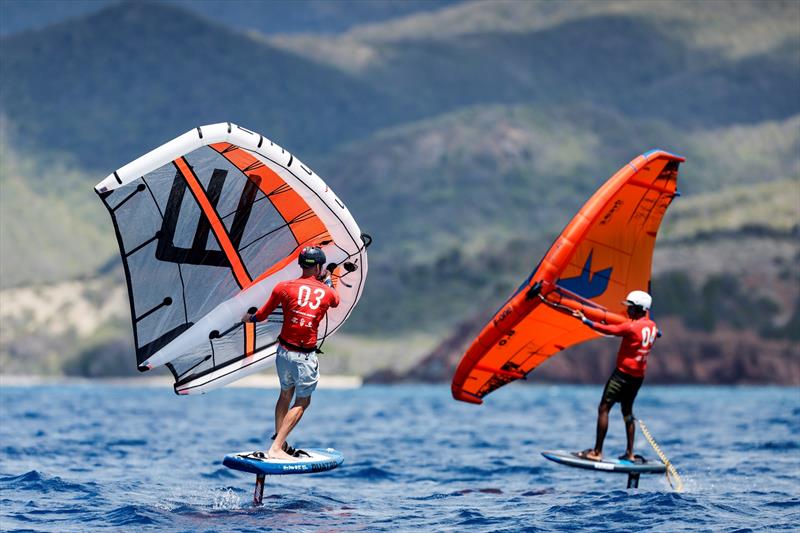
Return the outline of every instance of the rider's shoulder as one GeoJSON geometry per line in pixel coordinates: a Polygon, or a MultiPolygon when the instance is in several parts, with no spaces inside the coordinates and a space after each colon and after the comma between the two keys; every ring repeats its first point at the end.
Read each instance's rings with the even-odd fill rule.
{"type": "Polygon", "coordinates": [[[280,292],[284,291],[292,286],[296,280],[284,280],[276,283],[273,289],[273,292],[280,292]]]}
{"type": "Polygon", "coordinates": [[[648,316],[645,316],[638,319],[637,322],[655,326],[657,324],[656,323],[652,318],[648,316]]]}

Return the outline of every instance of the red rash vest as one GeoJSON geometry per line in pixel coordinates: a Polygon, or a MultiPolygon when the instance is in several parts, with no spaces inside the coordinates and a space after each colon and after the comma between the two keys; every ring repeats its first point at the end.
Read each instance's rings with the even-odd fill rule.
{"type": "Polygon", "coordinates": [[[264,321],[280,304],[283,310],[283,323],[280,336],[286,343],[305,348],[314,348],[316,345],[319,325],[329,308],[338,307],[340,300],[338,293],[332,288],[317,279],[310,277],[280,282],[276,284],[269,299],[255,314],[256,321],[264,321]]]}
{"type": "Polygon", "coordinates": [[[632,320],[618,325],[606,325],[594,322],[591,327],[600,333],[623,337],[618,353],[616,365],[618,370],[635,377],[644,377],[648,356],[658,335],[658,330],[655,322],[645,316],[636,320],[632,320]]]}

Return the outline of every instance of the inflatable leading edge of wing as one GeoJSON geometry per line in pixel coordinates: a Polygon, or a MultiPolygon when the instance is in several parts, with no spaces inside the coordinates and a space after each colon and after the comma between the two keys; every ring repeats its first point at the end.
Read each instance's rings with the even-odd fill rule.
{"type": "Polygon", "coordinates": [[[241,324],[240,317],[264,304],[276,282],[300,277],[297,255],[305,246],[316,245],[323,249],[329,262],[335,264],[332,278],[341,298],[340,306],[329,310],[320,327],[320,340],[335,332],[351,314],[362,293],[368,269],[366,247],[371,239],[362,233],[347,208],[322,179],[290,153],[261,135],[229,123],[200,126],[161,146],[110,174],[94,188],[111,214],[119,245],[130,299],[137,365],[141,372],[164,364],[174,376],[177,394],[204,393],[258,371],[273,363],[282,318],[279,311],[259,324],[241,324]]]}
{"type": "Polygon", "coordinates": [[[566,227],[530,276],[503,305],[470,346],[457,367],[452,383],[452,394],[456,400],[480,404],[486,395],[508,383],[524,378],[546,359],[566,348],[601,336],[570,315],[573,310],[582,310],[590,320],[618,323],[624,320],[624,299],[630,290],[649,290],[652,258],[657,232],[667,208],[677,193],[678,168],[685,158],[660,150],[653,150],[634,159],[615,174],[591,197],[566,227]]]}

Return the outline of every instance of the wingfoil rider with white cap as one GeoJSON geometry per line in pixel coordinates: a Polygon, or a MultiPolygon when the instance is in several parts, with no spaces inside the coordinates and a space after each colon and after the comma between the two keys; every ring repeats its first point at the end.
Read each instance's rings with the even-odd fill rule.
{"type": "Polygon", "coordinates": [[[604,389],[602,398],[598,408],[598,416],[595,447],[578,453],[579,457],[597,461],[602,460],[602,449],[608,426],[608,414],[615,403],[619,402],[626,427],[627,443],[626,453],[619,458],[635,462],[635,457],[633,452],[635,427],[633,413],[633,404],[644,377],[648,357],[656,338],[661,335],[655,323],[646,315],[652,304],[652,298],[647,292],[636,290],[628,294],[625,302],[630,320],[616,325],[607,325],[591,321],[580,311],[576,311],[572,314],[580,319],[584,324],[602,334],[622,337],[615,368],[604,389]]]}

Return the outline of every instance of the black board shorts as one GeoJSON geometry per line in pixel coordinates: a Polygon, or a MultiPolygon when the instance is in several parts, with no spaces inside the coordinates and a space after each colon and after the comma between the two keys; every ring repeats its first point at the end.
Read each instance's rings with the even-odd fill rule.
{"type": "Polygon", "coordinates": [[[631,407],[639,390],[643,382],[644,377],[635,377],[615,369],[604,388],[602,402],[613,404],[619,402],[624,407],[631,407]]]}

